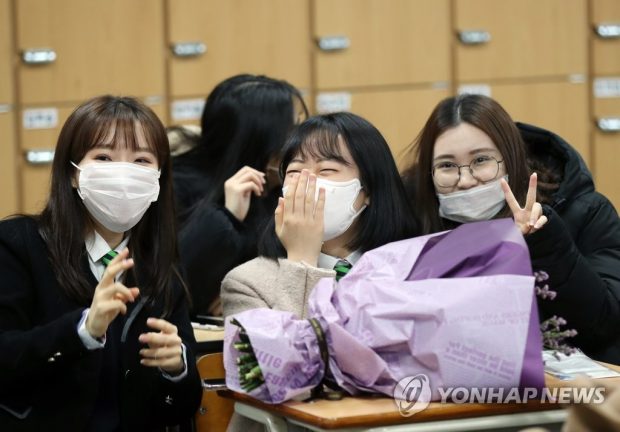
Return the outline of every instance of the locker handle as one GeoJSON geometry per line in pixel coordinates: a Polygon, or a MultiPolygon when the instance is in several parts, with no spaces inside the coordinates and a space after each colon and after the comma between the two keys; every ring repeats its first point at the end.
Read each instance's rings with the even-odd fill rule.
{"type": "Polygon", "coordinates": [[[488,43],[491,39],[491,35],[488,31],[484,30],[464,30],[458,32],[458,36],[461,43],[465,45],[480,45],[488,43]]]}
{"type": "Polygon", "coordinates": [[[172,44],[172,50],[173,54],[177,57],[181,57],[185,58],[190,57],[199,57],[207,51],[207,46],[203,42],[195,41],[189,42],[180,42],[172,44]]]}
{"type": "Polygon", "coordinates": [[[350,40],[348,36],[340,35],[335,36],[327,36],[318,38],[317,42],[320,50],[325,52],[340,51],[348,49],[350,46],[350,40]]]}
{"type": "Polygon", "coordinates": [[[595,31],[597,35],[601,38],[606,39],[613,39],[620,38],[620,23],[603,23],[595,26],[595,31]]]}
{"type": "Polygon", "coordinates": [[[54,150],[29,150],[25,152],[25,158],[28,164],[33,165],[47,165],[53,163],[54,154],[54,150]]]}
{"type": "Polygon", "coordinates": [[[54,63],[57,57],[56,53],[53,49],[45,48],[35,48],[31,49],[27,49],[22,52],[22,60],[25,64],[32,65],[49,64],[54,63]]]}
{"type": "Polygon", "coordinates": [[[597,119],[597,125],[599,129],[603,132],[620,132],[620,117],[605,117],[597,119]]]}

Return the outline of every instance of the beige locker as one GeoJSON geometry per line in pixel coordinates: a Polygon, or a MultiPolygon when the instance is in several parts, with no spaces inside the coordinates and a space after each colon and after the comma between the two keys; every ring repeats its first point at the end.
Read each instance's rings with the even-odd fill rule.
{"type": "Polygon", "coordinates": [[[591,0],[591,11],[593,36],[592,41],[592,57],[593,75],[604,75],[611,74],[620,75],[620,1],[616,0],[591,0]]]}
{"type": "Polygon", "coordinates": [[[450,77],[450,13],[449,0],[313,0],[312,34],[315,44],[314,66],[316,87],[322,90],[387,85],[448,81],[450,77]]]}
{"type": "Polygon", "coordinates": [[[412,161],[412,157],[409,151],[411,145],[422,128],[433,109],[441,100],[449,96],[449,90],[445,88],[404,88],[395,90],[385,89],[375,91],[337,92],[322,92],[317,95],[317,106],[320,111],[327,111],[346,110],[362,116],[373,124],[382,133],[389,145],[400,169],[407,167],[412,161]],[[331,109],[322,108],[327,106],[331,97],[331,109]]]}
{"type": "Polygon", "coordinates": [[[0,218],[13,214],[18,212],[18,200],[17,171],[16,167],[17,159],[15,153],[14,112],[10,111],[8,112],[0,112],[0,184],[2,188],[2,192],[0,195],[0,218]]]}
{"type": "MultiPolygon", "coordinates": [[[[72,103],[39,107],[27,107],[20,111],[20,135],[21,149],[19,157],[19,169],[21,180],[22,212],[35,213],[43,209],[49,193],[51,166],[54,150],[62,126],[75,107],[72,103]],[[48,115],[54,118],[53,124],[49,119],[43,124],[27,120],[28,116],[48,115]]],[[[150,106],[161,119],[164,115],[165,108],[162,103],[150,106]]]]}
{"type": "Polygon", "coordinates": [[[174,99],[191,97],[204,98],[217,83],[233,75],[241,73],[263,74],[288,81],[299,88],[309,89],[310,82],[309,0],[167,0],[168,44],[169,51],[170,93],[174,99]]]}
{"type": "Polygon", "coordinates": [[[587,0],[454,0],[455,36],[457,40],[455,59],[457,80],[462,81],[562,76],[577,74],[586,75],[587,65],[587,0]]]}
{"type": "Polygon", "coordinates": [[[16,149],[15,137],[14,106],[13,92],[14,86],[13,78],[12,35],[11,5],[9,0],[0,0],[0,183],[2,190],[0,197],[0,218],[16,213],[18,208],[16,157],[15,153],[16,149]]]}
{"type": "Polygon", "coordinates": [[[588,89],[586,83],[573,83],[566,81],[561,82],[498,84],[491,86],[491,96],[502,105],[515,121],[529,123],[550,130],[563,138],[577,150],[588,164],[590,159],[588,108],[589,104],[588,89]]]}
{"type": "Polygon", "coordinates": [[[620,160],[620,97],[608,98],[595,99],[594,104],[594,131],[593,148],[596,186],[598,190],[610,199],[616,208],[620,210],[620,167],[618,164],[620,160]]]}
{"type": "Polygon", "coordinates": [[[55,146],[61,127],[74,108],[72,105],[55,106],[52,105],[40,108],[26,108],[20,112],[20,136],[21,148],[19,162],[19,167],[21,178],[21,185],[22,211],[28,213],[36,213],[41,211],[46,203],[49,192],[50,182],[51,163],[55,146]],[[39,113],[42,115],[46,114],[55,117],[55,121],[47,120],[48,128],[41,124],[28,126],[25,117],[34,116],[39,113]]]}
{"type": "Polygon", "coordinates": [[[13,67],[12,26],[10,0],[0,0],[0,104],[4,105],[13,103],[13,92],[14,88],[13,75],[13,67]]]}
{"type": "Polygon", "coordinates": [[[17,44],[21,60],[19,68],[19,89],[22,105],[68,102],[78,102],[95,95],[110,93],[135,95],[161,102],[164,95],[165,62],[162,44],[164,39],[163,12],[163,0],[20,0],[15,2],[16,12],[17,44]]]}

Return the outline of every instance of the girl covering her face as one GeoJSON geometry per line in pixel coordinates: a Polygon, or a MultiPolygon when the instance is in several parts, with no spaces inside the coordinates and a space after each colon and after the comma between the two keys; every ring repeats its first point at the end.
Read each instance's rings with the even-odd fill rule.
{"type": "MultiPolygon", "coordinates": [[[[339,279],[355,264],[363,252],[381,245],[417,235],[418,230],[393,158],[386,142],[377,129],[359,116],[349,113],[335,113],[312,117],[294,129],[284,148],[280,172],[283,182],[283,196],[279,200],[272,223],[267,228],[259,246],[260,256],[232,270],[223,280],[221,294],[225,316],[255,308],[264,307],[294,312],[298,317],[307,317],[307,300],[312,289],[321,278],[328,277],[339,279]]],[[[228,431],[252,430],[252,422],[234,415],[228,431]]]]}
{"type": "Polygon", "coordinates": [[[85,102],[72,113],[61,130],[52,167],[52,185],[48,203],[40,215],[17,217],[0,222],[0,351],[0,429],[63,430],[69,417],[75,430],[140,430],[158,428],[190,419],[197,409],[201,396],[201,386],[191,350],[194,339],[188,315],[187,295],[176,268],[176,247],[168,144],[163,125],[149,108],[132,98],[101,96],[85,102]]]}
{"type": "Polygon", "coordinates": [[[255,307],[267,307],[293,311],[303,317],[307,297],[315,282],[322,277],[334,277],[336,273],[333,269],[339,260],[347,260],[352,266],[362,253],[387,243],[416,235],[417,227],[411,211],[389,147],[377,129],[360,117],[350,113],[336,113],[312,117],[294,129],[283,151],[280,170],[284,186],[272,223],[266,230],[259,247],[262,256],[236,268],[226,276],[222,284],[222,295],[225,316],[255,307]]]}

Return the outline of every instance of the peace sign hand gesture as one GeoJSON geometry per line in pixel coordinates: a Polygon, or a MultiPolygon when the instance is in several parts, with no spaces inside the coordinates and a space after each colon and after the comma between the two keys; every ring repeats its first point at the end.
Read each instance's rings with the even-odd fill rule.
{"type": "Polygon", "coordinates": [[[537,178],[537,174],[533,173],[530,177],[528,191],[526,199],[525,207],[521,208],[505,179],[501,178],[501,184],[505,197],[507,203],[513,214],[513,218],[517,226],[521,231],[523,235],[531,234],[541,229],[548,221],[547,217],[543,215],[541,203],[536,202],[537,178]]]}

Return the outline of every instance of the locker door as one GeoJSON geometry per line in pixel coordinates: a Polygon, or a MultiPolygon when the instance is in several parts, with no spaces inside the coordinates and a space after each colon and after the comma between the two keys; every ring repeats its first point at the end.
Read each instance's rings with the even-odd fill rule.
{"type": "Polygon", "coordinates": [[[8,215],[13,214],[18,212],[17,175],[16,164],[17,160],[15,152],[14,115],[13,111],[0,112],[0,185],[2,185],[2,192],[0,196],[0,219],[8,215]]]}
{"type": "Polygon", "coordinates": [[[514,120],[532,124],[548,129],[562,137],[577,150],[589,165],[590,159],[588,108],[588,89],[586,83],[573,83],[567,82],[537,83],[511,84],[499,84],[491,86],[491,96],[497,100],[506,110],[514,120]]]}
{"type": "Polygon", "coordinates": [[[19,67],[19,88],[22,104],[40,104],[81,101],[94,95],[110,93],[123,94],[162,99],[164,94],[164,52],[162,48],[163,34],[163,0],[105,0],[20,0],[15,2],[17,21],[17,45],[22,58],[19,67]]]}
{"type": "Polygon", "coordinates": [[[595,121],[595,125],[593,145],[596,187],[599,191],[609,198],[617,209],[620,209],[620,168],[618,164],[620,160],[620,96],[613,98],[604,98],[596,99],[594,105],[595,121]]]}
{"type": "Polygon", "coordinates": [[[427,83],[450,80],[450,13],[448,0],[341,0],[314,0],[312,35],[316,43],[314,61],[317,89],[337,89],[357,87],[414,83],[427,83]]]}
{"type": "Polygon", "coordinates": [[[455,61],[458,80],[462,81],[553,76],[562,76],[587,73],[587,5],[585,0],[455,0],[455,20],[457,44],[455,61]]]}
{"type": "Polygon", "coordinates": [[[19,160],[19,168],[21,179],[22,212],[33,213],[41,211],[46,203],[49,192],[50,182],[51,164],[56,143],[60,130],[66,119],[75,107],[71,105],[59,106],[50,105],[45,107],[28,108],[21,110],[20,127],[21,152],[19,160]]]}
{"type": "Polygon", "coordinates": [[[13,30],[11,17],[10,0],[0,0],[0,104],[9,104],[13,102],[13,75],[12,30],[13,30]]]}
{"type": "Polygon", "coordinates": [[[0,185],[2,185],[2,192],[0,196],[0,218],[18,212],[17,192],[16,150],[15,136],[13,87],[12,34],[12,26],[10,4],[10,0],[0,0],[0,185]]]}
{"type": "Polygon", "coordinates": [[[593,71],[594,75],[600,75],[613,74],[620,75],[620,1],[616,0],[591,0],[591,9],[592,23],[594,35],[592,43],[592,57],[593,71]]]}
{"type": "Polygon", "coordinates": [[[412,157],[408,152],[410,146],[425,123],[437,103],[449,95],[449,90],[445,88],[407,88],[409,89],[345,92],[322,92],[317,95],[317,108],[320,112],[342,110],[348,110],[363,117],[372,123],[382,133],[389,145],[400,169],[407,167],[412,161],[412,157]]]}
{"type": "Polygon", "coordinates": [[[259,1],[237,0],[167,0],[170,53],[169,57],[170,89],[173,98],[186,98],[190,96],[205,97],[217,83],[233,75],[241,73],[266,74],[275,78],[283,79],[300,88],[310,88],[309,0],[263,0],[259,1]]]}

